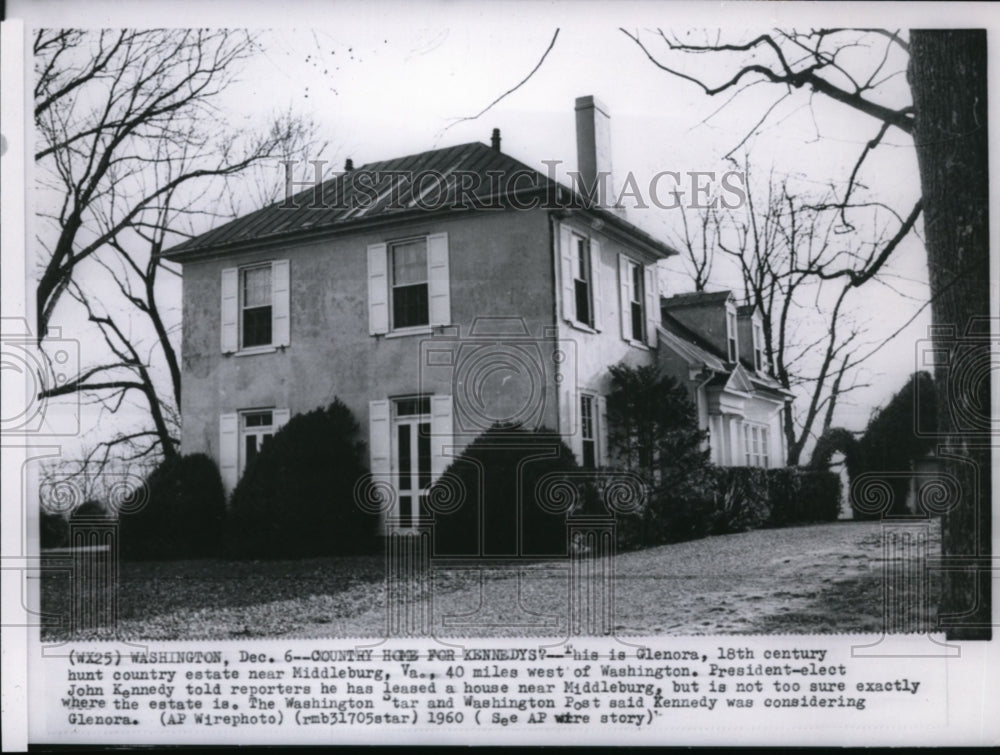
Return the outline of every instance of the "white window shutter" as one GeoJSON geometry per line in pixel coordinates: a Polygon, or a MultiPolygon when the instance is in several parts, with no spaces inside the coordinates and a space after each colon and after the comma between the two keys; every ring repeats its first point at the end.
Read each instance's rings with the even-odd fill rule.
{"type": "Polygon", "coordinates": [[[239,416],[235,413],[220,415],[219,426],[220,430],[218,456],[220,474],[226,495],[232,492],[238,481],[238,467],[239,437],[238,430],[239,416]]]}
{"type": "Polygon", "coordinates": [[[620,317],[622,339],[632,341],[631,322],[631,304],[632,278],[629,257],[619,253],[618,258],[620,317]]]}
{"type": "Polygon", "coordinates": [[[652,348],[657,347],[658,339],[657,329],[660,319],[659,300],[657,278],[655,267],[647,265],[644,270],[645,282],[646,344],[652,348]]]}
{"type": "Polygon", "coordinates": [[[272,263],[272,342],[275,347],[289,346],[290,342],[290,265],[289,260],[278,260],[272,263]]]}
{"type": "Polygon", "coordinates": [[[448,233],[439,233],[428,236],[427,241],[429,317],[430,326],[443,326],[451,324],[449,258],[448,233]]]}
{"type": "Polygon", "coordinates": [[[384,243],[368,246],[368,287],[369,331],[371,335],[384,334],[388,332],[388,290],[389,286],[387,248],[384,243]]]}
{"type": "Polygon", "coordinates": [[[286,425],[290,418],[290,409],[275,409],[272,413],[272,421],[275,432],[279,431],[284,425],[286,425]]]}
{"type": "Polygon", "coordinates": [[[433,395],[431,399],[431,451],[432,479],[436,481],[452,462],[451,448],[454,444],[453,429],[453,408],[452,395],[433,395]]]}
{"type": "Polygon", "coordinates": [[[603,330],[603,296],[602,281],[601,244],[595,239],[590,239],[591,280],[590,285],[593,311],[592,316],[592,324],[594,329],[599,331],[603,330]]]}
{"type": "Polygon", "coordinates": [[[598,465],[606,468],[609,464],[609,435],[607,421],[607,412],[606,397],[599,394],[596,398],[596,405],[597,423],[596,434],[598,450],[598,465]]]}
{"type": "Polygon", "coordinates": [[[221,271],[221,312],[220,316],[221,350],[224,354],[233,353],[238,350],[238,268],[228,268],[221,271]]]}
{"type": "Polygon", "coordinates": [[[370,470],[373,481],[378,482],[391,483],[391,437],[390,404],[389,400],[377,400],[369,402],[369,434],[370,470]]]}
{"type": "Polygon", "coordinates": [[[562,313],[565,320],[573,323],[576,319],[575,294],[573,268],[574,262],[573,257],[574,253],[573,244],[574,238],[570,227],[566,225],[560,225],[559,234],[559,245],[561,280],[562,304],[562,313]]]}

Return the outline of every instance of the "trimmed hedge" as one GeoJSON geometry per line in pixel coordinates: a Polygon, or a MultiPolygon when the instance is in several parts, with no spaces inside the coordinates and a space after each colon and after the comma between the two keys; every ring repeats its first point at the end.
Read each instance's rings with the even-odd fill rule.
{"type": "Polygon", "coordinates": [[[450,466],[429,492],[435,523],[435,552],[440,555],[533,556],[563,556],[568,555],[567,520],[573,509],[573,502],[588,501],[592,506],[596,498],[592,492],[584,492],[585,480],[577,473],[579,469],[572,452],[557,434],[547,430],[531,431],[515,426],[498,423],[476,438],[450,466]]]}
{"type": "Polygon", "coordinates": [[[362,509],[355,500],[355,487],[367,472],[363,443],[357,440],[359,426],[350,410],[337,398],[328,407],[295,416],[262,446],[233,492],[227,522],[226,543],[228,554],[241,558],[278,558],[351,554],[372,551],[377,541],[378,516],[362,509]]]}
{"type": "Polygon", "coordinates": [[[807,522],[835,521],[840,515],[842,488],[840,477],[836,473],[795,467],[768,470],[770,514],[765,524],[769,527],[778,527],[807,522]]]}
{"type": "Polygon", "coordinates": [[[134,511],[123,510],[119,517],[120,551],[123,558],[134,560],[175,559],[217,557],[222,554],[223,521],[225,514],[225,496],[218,468],[213,460],[204,454],[193,454],[164,460],[146,479],[148,498],[143,506],[134,511]]]}

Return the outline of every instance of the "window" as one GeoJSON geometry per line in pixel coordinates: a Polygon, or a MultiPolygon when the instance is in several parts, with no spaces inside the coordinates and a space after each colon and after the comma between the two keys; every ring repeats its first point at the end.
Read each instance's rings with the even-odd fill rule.
{"type": "Polygon", "coordinates": [[[378,336],[398,332],[404,334],[426,333],[433,327],[451,325],[448,234],[443,232],[420,237],[369,245],[367,249],[368,265],[368,290],[369,334],[378,336]]]}
{"type": "Polygon", "coordinates": [[[764,372],[764,336],[763,329],[760,323],[754,322],[753,332],[754,336],[755,369],[759,372],[764,372]]]}
{"type": "Polygon", "coordinates": [[[582,464],[584,468],[592,469],[596,467],[596,442],[594,402],[594,396],[581,394],[581,427],[582,449],[582,464]]]}
{"type": "Polygon", "coordinates": [[[631,290],[630,312],[631,316],[631,336],[634,341],[644,342],[644,325],[645,321],[644,304],[644,270],[639,264],[630,263],[632,281],[631,290]]]}
{"type": "Polygon", "coordinates": [[[240,348],[248,348],[271,345],[272,341],[272,284],[271,265],[240,269],[240,348]]]}
{"type": "Polygon", "coordinates": [[[392,328],[397,329],[425,326],[429,324],[427,245],[425,238],[392,244],[391,249],[392,295],[392,328]]]}
{"type": "Polygon", "coordinates": [[[401,398],[394,401],[394,448],[397,476],[397,489],[399,493],[399,509],[400,527],[411,527],[426,508],[427,492],[431,484],[431,415],[430,396],[401,398]]]}
{"type": "Polygon", "coordinates": [[[574,282],[576,314],[576,320],[590,326],[594,325],[591,294],[592,273],[589,243],[585,238],[573,235],[574,251],[574,282]]]}
{"type": "Polygon", "coordinates": [[[769,467],[769,431],[766,426],[744,423],[743,427],[744,435],[744,453],[746,466],[769,467]]]}
{"type": "Polygon", "coordinates": [[[289,289],[290,277],[289,259],[250,265],[238,268],[228,268],[221,271],[221,350],[223,354],[258,354],[290,345],[289,289]]]}
{"type": "Polygon", "coordinates": [[[240,430],[241,438],[240,447],[239,472],[241,476],[248,466],[258,454],[265,442],[271,439],[276,431],[272,410],[243,411],[240,415],[240,430]]]}
{"type": "Polygon", "coordinates": [[[738,357],[737,342],[737,320],[735,312],[727,310],[726,316],[727,320],[728,358],[730,362],[736,362],[738,357]]]}

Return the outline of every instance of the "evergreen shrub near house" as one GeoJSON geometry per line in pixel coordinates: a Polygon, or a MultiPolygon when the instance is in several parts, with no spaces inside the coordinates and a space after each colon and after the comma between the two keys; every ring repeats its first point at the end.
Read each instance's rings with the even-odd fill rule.
{"type": "Polygon", "coordinates": [[[223,526],[225,514],[225,495],[218,468],[213,460],[203,453],[167,458],[146,478],[145,502],[136,499],[134,508],[126,504],[119,515],[120,553],[123,558],[134,560],[163,560],[221,556],[223,548],[223,526]]]}
{"type": "Polygon", "coordinates": [[[372,551],[377,541],[378,517],[357,504],[355,497],[357,484],[367,473],[363,443],[357,439],[359,426],[350,410],[337,398],[329,406],[295,416],[264,444],[248,466],[233,492],[226,524],[226,544],[229,555],[242,558],[281,558],[349,554],[372,551]]]}
{"type": "Polygon", "coordinates": [[[834,472],[795,467],[768,469],[769,503],[770,514],[766,522],[767,527],[778,527],[813,522],[834,521],[839,517],[842,488],[840,477],[834,472]]]}
{"type": "Polygon", "coordinates": [[[618,514],[619,547],[626,549],[694,539],[706,536],[712,529],[718,482],[705,442],[707,434],[699,428],[695,407],[684,387],[670,376],[662,375],[656,367],[648,366],[631,367],[622,363],[611,367],[611,389],[607,398],[607,414],[611,452],[624,468],[641,476],[648,486],[649,494],[643,507],[634,513],[618,514]]]}
{"type": "Polygon", "coordinates": [[[515,425],[498,423],[476,438],[446,470],[429,492],[429,508],[434,518],[435,554],[443,555],[525,556],[529,557],[566,556],[569,552],[567,523],[570,516],[596,505],[596,495],[588,489],[589,477],[581,474],[573,453],[557,434],[545,429],[530,431],[515,425]]]}
{"type": "Polygon", "coordinates": [[[716,467],[718,489],[712,519],[712,534],[727,534],[747,531],[760,528],[772,514],[771,478],[767,472],[783,472],[787,470],[769,470],[758,467],[716,467]]]}

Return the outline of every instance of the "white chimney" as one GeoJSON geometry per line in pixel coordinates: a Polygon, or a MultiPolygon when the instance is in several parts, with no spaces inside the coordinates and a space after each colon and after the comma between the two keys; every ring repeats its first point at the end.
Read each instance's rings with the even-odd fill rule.
{"type": "Polygon", "coordinates": [[[610,117],[608,108],[593,96],[582,96],[575,100],[577,152],[579,178],[583,184],[574,187],[583,194],[593,197],[599,205],[610,209],[615,204],[616,194],[614,189],[611,153],[610,117]]]}

